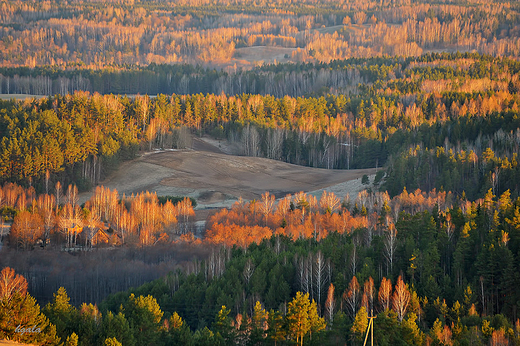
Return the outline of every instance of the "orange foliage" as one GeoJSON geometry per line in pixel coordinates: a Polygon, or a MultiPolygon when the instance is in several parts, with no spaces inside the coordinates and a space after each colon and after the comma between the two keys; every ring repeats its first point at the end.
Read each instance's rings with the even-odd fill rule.
{"type": "Polygon", "coordinates": [[[361,227],[367,227],[368,222],[366,217],[353,217],[347,209],[343,208],[339,209],[339,200],[333,193],[324,193],[319,201],[313,196],[301,192],[293,196],[288,195],[280,200],[275,207],[273,196],[268,193],[264,194],[261,201],[253,201],[246,203],[241,200],[233,205],[231,210],[223,209],[211,216],[207,222],[207,237],[211,242],[241,245],[246,244],[244,239],[251,239],[250,242],[259,242],[266,237],[270,237],[273,233],[286,236],[294,239],[315,237],[318,241],[325,238],[330,232],[349,233],[354,229],[361,227]],[[235,236],[230,237],[231,229],[235,232],[244,232],[250,235],[244,238],[235,236]],[[264,225],[265,232],[257,233],[251,232],[259,223],[264,225]],[[291,201],[295,209],[290,209],[291,201]]]}
{"type": "Polygon", "coordinates": [[[27,249],[35,245],[36,241],[43,235],[43,222],[41,218],[38,214],[34,213],[34,214],[27,211],[21,211],[15,218],[11,230],[10,237],[14,243],[18,244],[21,248],[27,249]]]}
{"type": "Polygon", "coordinates": [[[268,238],[272,235],[272,231],[269,227],[251,226],[240,226],[235,224],[226,226],[218,223],[213,225],[212,229],[208,230],[206,234],[206,240],[213,243],[224,244],[231,246],[232,245],[237,245],[245,248],[246,247],[253,242],[260,243],[263,239],[268,238]]]}
{"type": "Polygon", "coordinates": [[[5,299],[9,300],[11,296],[17,293],[21,294],[22,296],[26,294],[28,285],[26,280],[23,276],[19,275],[15,275],[15,271],[9,267],[5,267],[0,273],[0,301],[5,299]]]}

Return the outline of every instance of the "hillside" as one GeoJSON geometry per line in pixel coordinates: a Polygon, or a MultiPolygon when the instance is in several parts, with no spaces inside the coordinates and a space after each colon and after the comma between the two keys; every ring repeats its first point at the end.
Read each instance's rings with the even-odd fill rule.
{"type": "MultiPolygon", "coordinates": [[[[269,191],[278,198],[301,191],[310,192],[326,188],[342,197],[347,193],[354,195],[366,187],[360,183],[362,176],[374,174],[376,169],[333,170],[305,167],[265,158],[241,156],[224,154],[216,147],[200,140],[194,140],[194,149],[167,151],[159,151],[148,153],[134,160],[125,163],[111,176],[100,184],[112,189],[116,189],[120,194],[130,195],[146,191],[154,191],[159,196],[187,196],[196,198],[199,210],[210,207],[229,207],[241,197],[245,200],[259,199],[264,191],[269,191]],[[345,186],[347,181],[356,181],[345,186]]],[[[86,193],[81,196],[82,201],[87,200],[92,193],[86,193]]]]}

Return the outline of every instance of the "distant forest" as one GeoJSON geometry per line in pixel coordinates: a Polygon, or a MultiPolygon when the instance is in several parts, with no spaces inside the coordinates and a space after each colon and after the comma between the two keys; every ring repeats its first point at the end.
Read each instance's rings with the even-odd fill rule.
{"type": "MultiPolygon", "coordinates": [[[[519,4],[514,1],[461,0],[421,1],[402,0],[352,1],[258,1],[244,0],[222,1],[146,1],[74,2],[66,3],[59,1],[35,2],[3,2],[0,8],[0,60],[3,67],[57,66],[62,69],[95,69],[128,65],[171,64],[180,63],[227,66],[231,68],[236,64],[243,64],[243,48],[262,46],[284,48],[281,60],[300,62],[325,62],[353,57],[394,56],[415,56],[434,51],[471,51],[498,56],[518,57],[520,47],[519,4]]],[[[245,61],[249,65],[254,65],[255,61],[245,61]]]]}

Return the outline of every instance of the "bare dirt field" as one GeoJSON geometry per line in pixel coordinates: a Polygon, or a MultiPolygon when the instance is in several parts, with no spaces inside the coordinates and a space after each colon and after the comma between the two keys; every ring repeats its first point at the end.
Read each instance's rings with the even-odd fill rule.
{"type": "MultiPolygon", "coordinates": [[[[324,189],[335,193],[342,199],[348,192],[352,197],[367,186],[361,185],[361,178],[364,174],[371,175],[375,173],[375,169],[347,170],[327,170],[300,166],[263,158],[229,155],[221,152],[219,148],[209,143],[195,138],[193,142],[193,149],[173,151],[166,151],[147,153],[137,159],[123,164],[120,169],[102,184],[128,196],[143,191],[156,191],[159,196],[170,195],[178,195],[194,197],[198,204],[197,209],[229,207],[241,197],[245,200],[260,199],[263,192],[268,191],[278,198],[301,191],[309,192],[319,197],[324,189]]],[[[86,200],[89,196],[85,194],[82,199],[86,200]]]]}

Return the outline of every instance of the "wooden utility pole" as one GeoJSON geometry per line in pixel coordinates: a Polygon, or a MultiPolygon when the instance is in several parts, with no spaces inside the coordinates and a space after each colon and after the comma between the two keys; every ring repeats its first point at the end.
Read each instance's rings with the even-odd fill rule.
{"type": "Polygon", "coordinates": [[[369,321],[367,332],[363,346],[367,346],[366,345],[368,338],[369,332],[371,336],[371,346],[373,346],[374,342],[373,344],[373,321],[376,317],[373,314],[373,308],[371,311],[371,317],[368,317],[369,321]]]}

